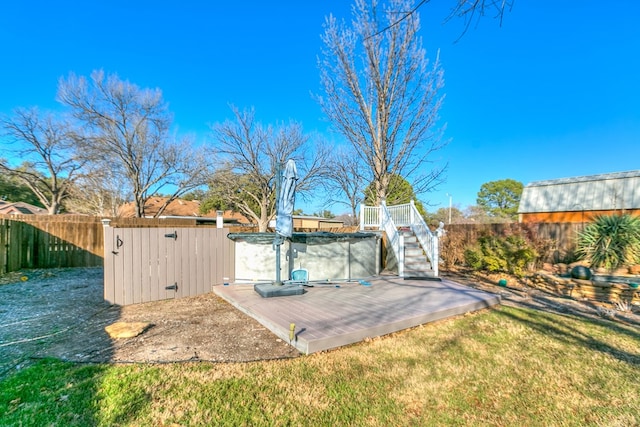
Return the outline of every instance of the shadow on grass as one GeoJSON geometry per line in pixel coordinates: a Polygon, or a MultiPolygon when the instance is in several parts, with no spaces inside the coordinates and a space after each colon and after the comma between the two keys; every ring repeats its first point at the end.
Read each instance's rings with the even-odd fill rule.
{"type": "Polygon", "coordinates": [[[121,307],[108,305],[103,299],[103,268],[78,268],[24,271],[25,280],[0,287],[0,407],[0,425],[44,425],[79,426],[124,424],[133,419],[150,404],[150,397],[145,392],[132,387],[120,377],[128,367],[114,367],[100,364],[112,360],[115,345],[103,328],[120,317],[121,307]]]}
{"type": "Polygon", "coordinates": [[[608,329],[617,334],[623,335],[639,342],[636,348],[640,349],[640,333],[630,327],[603,320],[598,320],[575,313],[565,314],[559,313],[549,314],[534,307],[530,309],[500,310],[501,315],[523,324],[545,335],[570,345],[580,346],[604,353],[618,360],[634,366],[640,366],[640,353],[634,353],[616,347],[600,338],[585,332],[573,326],[573,322],[590,322],[604,330],[608,329]],[[557,315],[568,318],[566,322],[558,322],[557,315]],[[528,310],[535,312],[535,316],[527,315],[528,310]]]}

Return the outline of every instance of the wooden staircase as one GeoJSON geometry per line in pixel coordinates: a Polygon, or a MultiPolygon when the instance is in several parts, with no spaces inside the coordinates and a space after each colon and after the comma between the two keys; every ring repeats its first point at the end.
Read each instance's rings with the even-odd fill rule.
{"type": "Polygon", "coordinates": [[[435,273],[424,251],[413,232],[405,229],[401,231],[404,241],[404,279],[417,278],[436,278],[435,273]]]}

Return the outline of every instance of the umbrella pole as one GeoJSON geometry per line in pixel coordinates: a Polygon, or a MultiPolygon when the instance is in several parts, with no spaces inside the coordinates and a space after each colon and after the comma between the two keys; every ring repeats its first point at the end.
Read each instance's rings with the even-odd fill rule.
{"type": "Polygon", "coordinates": [[[276,280],[274,284],[280,286],[278,285],[282,285],[281,276],[281,257],[280,244],[276,244],[276,280]]]}
{"type": "MultiPolygon", "coordinates": [[[[282,175],[282,164],[277,161],[276,168],[275,192],[276,196],[276,213],[278,213],[280,208],[279,204],[280,200],[280,196],[282,175]]],[[[281,276],[281,251],[280,253],[281,240],[276,233],[276,238],[278,243],[276,245],[276,267],[275,265],[276,273],[276,279],[274,283],[276,285],[282,285],[281,276]]]]}
{"type": "Polygon", "coordinates": [[[287,238],[291,238],[293,229],[292,213],[295,202],[295,181],[297,181],[297,173],[294,160],[287,161],[286,182],[283,182],[282,165],[279,163],[276,164],[276,181],[275,185],[276,189],[276,231],[273,243],[273,248],[276,252],[275,262],[276,278],[274,282],[267,284],[258,284],[254,285],[254,290],[263,297],[269,297],[293,295],[300,295],[306,292],[302,286],[284,286],[281,277],[281,245],[287,238]]]}

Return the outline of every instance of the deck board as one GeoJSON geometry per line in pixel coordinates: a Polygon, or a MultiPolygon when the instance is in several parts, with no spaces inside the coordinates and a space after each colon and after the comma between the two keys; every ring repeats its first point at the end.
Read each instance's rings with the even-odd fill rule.
{"type": "Polygon", "coordinates": [[[468,287],[446,279],[441,281],[407,280],[393,276],[382,276],[367,280],[372,286],[364,286],[357,282],[318,285],[306,288],[306,294],[279,297],[263,298],[248,284],[217,285],[212,287],[215,293],[262,324],[283,340],[289,342],[290,323],[295,323],[295,340],[290,343],[303,353],[308,354],[358,342],[368,338],[383,335],[435,321],[499,304],[499,296],[468,287]]]}

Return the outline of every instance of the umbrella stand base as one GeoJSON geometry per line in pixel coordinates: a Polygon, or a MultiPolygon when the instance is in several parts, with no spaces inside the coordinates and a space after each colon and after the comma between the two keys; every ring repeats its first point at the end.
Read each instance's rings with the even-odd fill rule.
{"type": "Polygon", "coordinates": [[[307,291],[300,285],[286,285],[264,284],[254,284],[254,289],[260,296],[264,298],[295,295],[300,295],[305,293],[307,291]]]}

